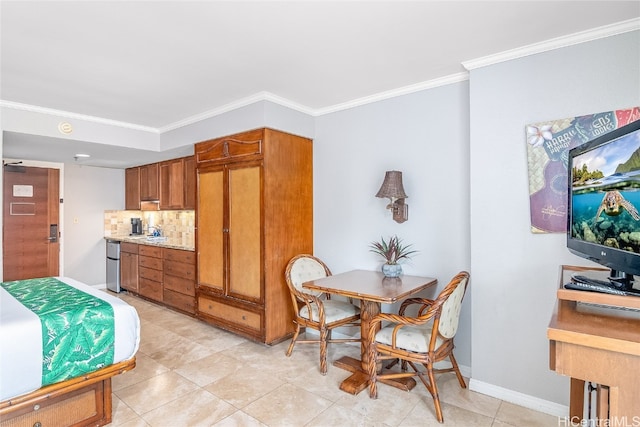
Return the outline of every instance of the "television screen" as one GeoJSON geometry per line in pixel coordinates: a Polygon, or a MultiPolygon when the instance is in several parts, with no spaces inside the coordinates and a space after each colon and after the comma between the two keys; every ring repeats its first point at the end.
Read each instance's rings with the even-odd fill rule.
{"type": "Polygon", "coordinates": [[[569,207],[567,245],[572,252],[608,267],[618,273],[633,275],[640,275],[640,121],[636,121],[569,151],[569,207]]]}

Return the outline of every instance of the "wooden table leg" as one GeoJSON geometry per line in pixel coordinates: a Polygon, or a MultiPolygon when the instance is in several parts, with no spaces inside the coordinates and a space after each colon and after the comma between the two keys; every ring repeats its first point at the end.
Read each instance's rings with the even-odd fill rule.
{"type": "MultiPolygon", "coordinates": [[[[334,366],[350,371],[353,374],[343,381],[340,386],[340,390],[356,395],[367,387],[369,382],[369,377],[367,373],[369,342],[369,330],[372,318],[381,312],[380,304],[376,302],[361,300],[361,359],[359,360],[346,356],[344,356],[334,362],[334,366]]],[[[388,379],[380,380],[380,382],[390,385],[403,390],[408,391],[415,387],[416,383],[413,378],[388,379]]]]}
{"type": "Polygon", "coordinates": [[[570,387],[570,400],[569,411],[570,421],[579,425],[584,418],[585,386],[585,381],[575,378],[571,378],[570,387]]]}

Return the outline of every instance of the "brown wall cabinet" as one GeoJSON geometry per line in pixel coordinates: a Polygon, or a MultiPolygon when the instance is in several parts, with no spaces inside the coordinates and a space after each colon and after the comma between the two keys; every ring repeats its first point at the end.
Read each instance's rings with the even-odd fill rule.
{"type": "Polygon", "coordinates": [[[197,235],[198,276],[196,292],[198,318],[261,342],[274,343],[289,337],[294,329],[291,303],[284,277],[285,264],[298,253],[311,253],[313,248],[312,191],[312,140],[270,129],[258,129],[231,136],[198,143],[195,147],[198,185],[197,235]]]}
{"type": "Polygon", "coordinates": [[[191,156],[125,169],[125,210],[141,210],[141,201],[159,201],[159,208],[163,210],[195,209],[196,203],[196,180],[195,157],[191,156]]]}
{"type": "Polygon", "coordinates": [[[140,199],[143,201],[158,201],[160,196],[159,187],[159,163],[151,163],[153,164],[144,165],[139,167],[140,173],[140,199]]]}
{"type": "Polygon", "coordinates": [[[185,158],[184,159],[184,193],[185,191],[184,200],[184,209],[194,210],[196,207],[197,190],[196,192],[197,183],[196,166],[195,156],[190,156],[185,158]]]}
{"type": "Polygon", "coordinates": [[[125,210],[138,210],[141,208],[140,187],[140,178],[139,167],[133,167],[125,170],[125,210]]]}

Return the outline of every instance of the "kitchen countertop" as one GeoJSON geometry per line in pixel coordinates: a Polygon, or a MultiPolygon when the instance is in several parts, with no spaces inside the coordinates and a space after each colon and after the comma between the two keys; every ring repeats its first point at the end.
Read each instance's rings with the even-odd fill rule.
{"type": "Polygon", "coordinates": [[[196,249],[192,246],[185,245],[182,239],[176,239],[166,238],[166,240],[156,238],[158,237],[136,236],[125,235],[123,236],[104,236],[104,240],[109,240],[154,246],[176,249],[191,251],[196,249]]]}

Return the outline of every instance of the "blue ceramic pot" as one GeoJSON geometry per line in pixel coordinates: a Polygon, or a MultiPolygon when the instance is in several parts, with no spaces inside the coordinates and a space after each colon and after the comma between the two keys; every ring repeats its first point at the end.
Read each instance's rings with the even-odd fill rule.
{"type": "Polygon", "coordinates": [[[400,264],[383,264],[382,267],[382,271],[385,276],[393,278],[398,277],[402,274],[402,268],[400,264]]]}

